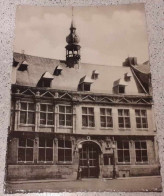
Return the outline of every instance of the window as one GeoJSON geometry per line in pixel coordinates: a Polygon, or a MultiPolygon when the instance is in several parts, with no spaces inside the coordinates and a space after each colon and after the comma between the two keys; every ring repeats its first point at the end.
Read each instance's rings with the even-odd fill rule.
{"type": "Polygon", "coordinates": [[[20,117],[20,123],[23,124],[35,124],[35,107],[34,103],[31,103],[21,102],[20,117]]]}
{"type": "Polygon", "coordinates": [[[82,107],[82,126],[85,127],[94,127],[95,126],[94,119],[94,108],[90,108],[89,106],[89,108],[85,107],[82,107]]]}
{"type": "Polygon", "coordinates": [[[136,160],[136,162],[147,162],[148,161],[147,150],[147,146],[146,141],[136,141],[135,144],[136,160]]]}
{"type": "Polygon", "coordinates": [[[125,93],[125,87],[126,86],[120,85],[118,87],[118,92],[121,93],[125,93]]]}
{"type": "Polygon", "coordinates": [[[117,150],[118,158],[118,162],[129,163],[130,161],[129,145],[129,142],[127,141],[118,141],[117,144],[117,150]]]}
{"type": "Polygon", "coordinates": [[[43,125],[54,125],[54,120],[53,109],[53,105],[44,104],[40,104],[40,124],[43,125]]]}
{"type": "Polygon", "coordinates": [[[100,108],[100,115],[101,127],[104,127],[108,128],[113,127],[112,113],[112,109],[106,108],[100,108]]]}
{"type": "Polygon", "coordinates": [[[83,88],[84,86],[84,91],[90,91],[90,88],[91,84],[86,83],[82,84],[84,85],[83,88]]]}
{"type": "Polygon", "coordinates": [[[90,91],[91,85],[91,83],[81,83],[80,85],[79,83],[78,90],[81,91],[90,91]]]}
{"type": "Polygon", "coordinates": [[[46,79],[42,79],[39,86],[42,87],[47,87],[47,88],[51,86],[51,80],[46,79]]]}
{"type": "Polygon", "coordinates": [[[72,115],[72,107],[70,106],[59,106],[59,126],[69,126],[67,127],[72,126],[72,120],[73,122],[72,115]]]}
{"type": "Polygon", "coordinates": [[[137,110],[135,110],[136,120],[136,127],[139,128],[148,128],[147,117],[146,110],[135,109],[137,110]]]}
{"type": "Polygon", "coordinates": [[[118,109],[118,118],[119,128],[130,128],[131,127],[130,122],[130,117],[129,110],[127,109],[118,109]]]}
{"type": "Polygon", "coordinates": [[[72,160],[72,145],[71,141],[62,140],[58,140],[58,161],[61,162],[71,162],[72,160]]]}
{"type": "Polygon", "coordinates": [[[53,139],[51,139],[39,138],[39,148],[38,161],[43,162],[52,162],[53,160],[53,139]]]}
{"type": "Polygon", "coordinates": [[[29,162],[33,162],[33,153],[34,141],[31,139],[19,138],[18,149],[18,162],[25,162],[23,163],[29,162]]]}

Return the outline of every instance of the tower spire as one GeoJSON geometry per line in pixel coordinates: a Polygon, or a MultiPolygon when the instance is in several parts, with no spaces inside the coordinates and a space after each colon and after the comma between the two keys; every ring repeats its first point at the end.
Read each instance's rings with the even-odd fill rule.
{"type": "Polygon", "coordinates": [[[72,18],[70,30],[70,34],[66,37],[66,42],[69,44],[65,47],[66,49],[66,62],[68,67],[74,67],[76,63],[77,64],[78,64],[80,59],[80,48],[81,48],[79,44],[80,40],[79,37],[76,32],[76,28],[74,22],[74,10],[72,6],[72,18]]]}

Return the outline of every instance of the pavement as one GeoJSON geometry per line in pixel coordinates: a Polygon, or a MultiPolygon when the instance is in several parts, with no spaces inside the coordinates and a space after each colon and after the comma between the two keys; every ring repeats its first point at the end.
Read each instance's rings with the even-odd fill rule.
{"type": "Polygon", "coordinates": [[[150,176],[146,177],[130,177],[126,178],[108,179],[99,179],[91,178],[93,179],[71,180],[47,180],[15,181],[11,181],[6,183],[5,185],[5,189],[6,193],[19,193],[26,192],[24,193],[41,192],[105,192],[156,192],[160,192],[162,191],[161,182],[162,181],[160,176],[150,176]]]}

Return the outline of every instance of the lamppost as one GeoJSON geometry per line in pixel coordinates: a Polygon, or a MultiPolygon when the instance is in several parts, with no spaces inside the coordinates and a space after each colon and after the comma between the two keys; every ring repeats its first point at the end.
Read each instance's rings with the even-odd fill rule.
{"type": "Polygon", "coordinates": [[[116,179],[116,167],[115,154],[116,145],[114,140],[113,139],[111,147],[113,151],[113,179],[116,179]]]}

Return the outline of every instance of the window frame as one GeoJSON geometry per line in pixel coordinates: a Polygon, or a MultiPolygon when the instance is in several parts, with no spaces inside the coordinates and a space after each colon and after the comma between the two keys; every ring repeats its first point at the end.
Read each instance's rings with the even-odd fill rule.
{"type": "Polygon", "coordinates": [[[143,140],[137,140],[135,141],[134,142],[135,156],[135,163],[138,164],[148,164],[149,162],[148,152],[147,145],[147,141],[145,140],[141,141],[143,140]],[[137,156],[136,151],[139,150],[141,151],[141,159],[143,159],[142,151],[146,151],[147,157],[147,161],[142,161],[144,160],[140,161],[137,161],[137,156]],[[146,149],[142,148],[138,149],[136,149],[136,145],[135,144],[136,142],[140,142],[140,146],[141,148],[141,143],[144,142],[146,143],[146,149]]]}
{"type": "Polygon", "coordinates": [[[119,142],[123,142],[122,143],[123,148],[118,148],[118,142],[117,140],[117,163],[120,164],[125,164],[129,165],[131,163],[130,148],[130,141],[126,140],[122,140],[124,141],[119,141],[119,142]],[[119,159],[118,152],[121,151],[122,151],[123,155],[123,161],[119,161],[119,159]],[[125,161],[125,151],[127,151],[128,149],[129,155],[129,161],[125,161]],[[128,148],[124,148],[124,143],[127,142],[128,144],[128,148]]]}
{"type": "Polygon", "coordinates": [[[118,116],[118,128],[121,129],[129,129],[127,130],[131,129],[131,122],[130,113],[130,109],[119,108],[118,110],[117,108],[118,116]],[[125,120],[125,118],[128,118],[129,120],[129,127],[126,127],[126,123],[127,124],[125,120]],[[123,114],[122,116],[120,115],[119,114],[119,110],[122,110],[123,114]],[[125,110],[127,110],[129,114],[127,117],[125,114],[125,110]],[[120,123],[119,120],[121,118],[123,118],[123,123],[120,123]],[[123,127],[120,127],[120,124],[123,124],[123,127]]]}
{"type": "Polygon", "coordinates": [[[20,101],[19,117],[19,124],[23,126],[35,126],[36,120],[35,113],[36,115],[36,103],[31,101],[20,101]],[[32,124],[28,123],[28,120],[29,112],[33,112],[34,114],[34,123],[32,124]],[[26,112],[26,123],[21,123],[21,112],[26,112]],[[21,103],[23,103],[27,104],[27,110],[21,109],[21,103]],[[29,104],[34,104],[34,110],[29,110],[28,107],[29,109],[29,104]]]}
{"type": "Polygon", "coordinates": [[[54,105],[50,103],[40,103],[39,116],[39,126],[42,127],[54,127],[55,126],[55,122],[54,117],[55,116],[54,109],[54,105]],[[40,120],[41,122],[41,113],[47,114],[46,115],[46,124],[41,124],[40,120]],[[48,114],[52,114],[53,116],[53,124],[52,125],[48,124],[47,125],[48,119],[48,114]],[[46,105],[46,111],[41,111],[41,105],[46,105]],[[52,106],[53,110],[54,111],[50,112],[48,110],[48,106],[52,105],[50,106],[52,106]]]}
{"type": "Polygon", "coordinates": [[[118,92],[119,94],[125,94],[125,85],[118,85],[118,92]],[[120,92],[121,89],[123,89],[123,92],[120,92]],[[121,89],[120,88],[121,88],[121,89]]]}
{"type": "Polygon", "coordinates": [[[113,113],[112,108],[106,107],[100,107],[100,125],[101,129],[113,129],[113,113]],[[108,122],[107,124],[108,119],[107,121],[108,117],[110,117],[111,118],[112,126],[107,126],[108,122]],[[103,128],[102,123],[101,117],[105,117],[105,122],[106,126],[104,126],[103,128]],[[104,109],[105,110],[105,114],[103,116],[101,113],[101,109],[104,109]],[[112,115],[108,115],[107,110],[110,110],[111,114],[112,115]]]}
{"type": "Polygon", "coordinates": [[[53,145],[52,147],[47,147],[47,143],[48,138],[43,138],[41,139],[45,139],[46,143],[45,141],[46,145],[46,146],[42,147],[39,146],[40,141],[40,137],[38,141],[37,156],[37,163],[45,163],[43,164],[49,163],[53,163],[54,161],[54,139],[52,139],[53,145]],[[52,161],[46,161],[46,149],[52,149],[52,161]],[[39,160],[39,149],[45,149],[45,161],[43,161],[39,160]]]}
{"type": "Polygon", "coordinates": [[[59,139],[58,140],[57,145],[57,149],[58,161],[57,159],[58,164],[67,164],[65,165],[69,164],[68,165],[73,163],[73,150],[72,141],[71,140],[59,139]],[[71,150],[71,161],[66,161],[65,158],[66,160],[65,155],[65,150],[71,150]],[[59,149],[64,151],[64,161],[59,160],[59,154],[58,156],[59,152],[59,149]],[[71,144],[71,148],[69,148],[67,147],[66,149],[65,145],[66,147],[65,143],[67,141],[69,141],[71,144]],[[59,146],[59,140],[62,140],[64,143],[64,147],[60,147],[59,146]]]}
{"type": "Polygon", "coordinates": [[[34,151],[35,139],[27,138],[18,138],[17,143],[17,163],[19,164],[23,163],[21,164],[25,163],[23,164],[30,163],[34,163],[34,151]],[[25,161],[19,161],[19,152],[18,152],[20,148],[23,149],[25,149],[25,161]],[[27,161],[26,159],[27,151],[26,153],[27,149],[32,149],[33,150],[32,157],[32,161],[27,161]],[[22,139],[20,140],[25,139],[25,146],[19,146],[19,140],[22,139]],[[33,142],[33,147],[31,147],[27,146],[27,140],[32,140],[33,142]]]}
{"type": "Polygon", "coordinates": [[[72,128],[73,126],[73,109],[72,105],[71,105],[62,104],[58,105],[58,127],[61,128],[72,128]],[[70,126],[66,124],[67,119],[66,118],[67,115],[71,116],[71,125],[70,126]],[[60,115],[64,115],[64,125],[60,125],[60,115]],[[64,112],[60,112],[60,106],[65,107],[65,112],[63,113],[64,112]],[[66,111],[66,107],[70,107],[71,109],[71,113],[67,113],[66,111]]]}
{"type": "Polygon", "coordinates": [[[148,130],[148,121],[147,110],[145,109],[135,109],[135,113],[136,125],[136,129],[143,130],[143,129],[148,130]],[[140,122],[141,127],[137,127],[137,124],[140,124],[138,123],[137,122],[137,118],[141,118],[140,119],[141,124],[140,122]],[[136,115],[136,111],[138,110],[140,114],[139,115],[139,116],[136,115]],[[146,119],[146,123],[143,123],[143,118],[146,119]],[[145,116],[142,115],[142,111],[146,112],[145,113],[145,116]],[[146,126],[144,129],[143,124],[146,124],[146,126]]]}
{"type": "Polygon", "coordinates": [[[82,113],[82,128],[89,128],[94,129],[95,127],[95,114],[94,107],[89,107],[83,106],[81,107],[82,113]],[[93,125],[94,126],[89,126],[89,117],[93,117],[93,123],[92,121],[93,125]],[[84,126],[83,123],[83,117],[86,116],[87,120],[87,126],[84,126]],[[89,114],[88,111],[89,109],[93,109],[93,114],[89,114]],[[87,112],[86,114],[83,114],[83,108],[86,108],[87,112]]]}

